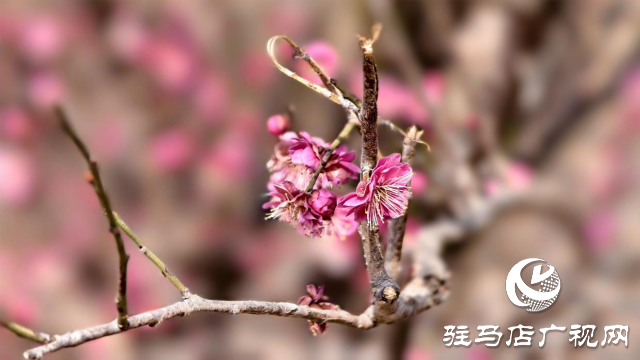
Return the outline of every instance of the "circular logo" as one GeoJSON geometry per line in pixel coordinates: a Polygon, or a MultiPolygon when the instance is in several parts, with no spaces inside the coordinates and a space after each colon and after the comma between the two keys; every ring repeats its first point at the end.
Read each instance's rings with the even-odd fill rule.
{"type": "Polygon", "coordinates": [[[515,305],[521,307],[526,307],[528,312],[537,312],[542,311],[550,307],[557,300],[561,287],[561,282],[558,274],[553,266],[547,263],[548,269],[542,274],[542,265],[536,265],[533,269],[533,273],[530,284],[536,285],[537,290],[526,284],[522,279],[521,272],[528,264],[538,261],[545,262],[544,260],[536,258],[529,258],[521,261],[512,267],[506,279],[506,290],[509,300],[515,305]],[[516,286],[521,293],[521,297],[519,299],[516,291],[516,286]]]}

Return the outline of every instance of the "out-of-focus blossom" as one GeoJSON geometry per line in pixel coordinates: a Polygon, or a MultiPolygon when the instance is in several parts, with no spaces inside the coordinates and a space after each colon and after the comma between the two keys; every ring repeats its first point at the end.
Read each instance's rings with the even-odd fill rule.
{"type": "Polygon", "coordinates": [[[196,72],[196,62],[191,52],[186,47],[175,41],[161,38],[149,38],[145,44],[142,56],[142,64],[150,73],[157,82],[168,91],[181,91],[187,88],[195,78],[196,72]]]}
{"type": "Polygon", "coordinates": [[[290,123],[289,118],[285,115],[277,114],[270,117],[267,121],[267,128],[270,133],[276,136],[282,135],[287,131],[288,131],[290,127],[290,123]]]}
{"type": "Polygon", "coordinates": [[[405,213],[408,203],[410,192],[408,184],[413,174],[411,167],[406,163],[400,162],[401,154],[393,154],[379,160],[372,172],[368,182],[361,181],[356,188],[356,192],[345,195],[339,201],[339,206],[350,209],[348,214],[355,213],[355,221],[362,221],[366,220],[370,227],[382,225],[387,219],[400,217],[405,213]]]}
{"type": "Polygon", "coordinates": [[[406,350],[403,354],[403,360],[428,360],[431,358],[430,357],[426,351],[422,349],[417,347],[413,347],[406,350]]]}
{"type": "Polygon", "coordinates": [[[595,255],[601,253],[611,245],[617,229],[617,221],[615,215],[609,211],[600,211],[590,217],[586,220],[584,231],[588,249],[592,251],[595,255]]]}
{"type": "Polygon", "coordinates": [[[423,77],[422,83],[424,91],[426,96],[433,104],[438,105],[442,102],[442,100],[444,93],[445,83],[445,79],[441,72],[427,72],[423,77]]]}
{"type": "Polygon", "coordinates": [[[426,191],[428,187],[429,181],[427,176],[422,172],[418,171],[414,171],[413,176],[411,182],[411,191],[413,196],[418,197],[422,196],[426,191]]]}
{"type": "Polygon", "coordinates": [[[501,182],[496,179],[491,179],[485,182],[484,187],[484,191],[490,198],[501,194],[505,189],[509,189],[519,191],[527,189],[531,184],[533,180],[533,173],[529,167],[521,163],[510,163],[507,168],[503,182],[501,182]]]}
{"type": "Polygon", "coordinates": [[[187,133],[177,130],[169,130],[159,135],[153,139],[151,143],[150,154],[152,161],[159,170],[170,172],[180,170],[189,163],[194,153],[194,148],[191,137],[187,133]]]}
{"type": "Polygon", "coordinates": [[[34,131],[34,128],[28,115],[23,109],[16,107],[12,107],[3,110],[0,114],[0,137],[16,141],[22,141],[26,140],[32,136],[34,131]]]}
{"type": "MultiPolygon", "coordinates": [[[[414,124],[424,127],[428,124],[429,119],[429,115],[416,92],[396,78],[388,75],[381,75],[379,78],[379,94],[378,107],[380,116],[384,118],[395,119],[402,119],[414,124]]],[[[424,75],[422,82],[423,90],[428,100],[435,105],[441,104],[445,86],[445,80],[441,73],[433,72],[429,72],[424,75]]],[[[351,80],[350,85],[350,90],[357,96],[362,97],[362,76],[361,72],[352,72],[355,74],[351,80]]]]}
{"type": "Polygon", "coordinates": [[[61,52],[64,42],[64,33],[60,22],[53,17],[47,16],[37,16],[26,21],[22,24],[20,33],[20,45],[25,54],[31,59],[37,61],[46,61],[51,59],[61,52]]]}
{"type": "Polygon", "coordinates": [[[227,110],[228,98],[229,96],[225,79],[218,75],[212,73],[203,77],[196,88],[193,100],[195,108],[202,117],[211,122],[217,122],[224,118],[227,110]]]}
{"type": "Polygon", "coordinates": [[[37,106],[44,108],[49,108],[54,105],[60,103],[63,97],[65,92],[63,84],[60,78],[56,74],[45,72],[33,74],[28,82],[28,95],[31,101],[37,106]]]}
{"type": "Polygon", "coordinates": [[[266,209],[272,209],[266,219],[279,219],[295,226],[301,234],[313,237],[319,237],[331,230],[331,217],[335,208],[335,195],[326,190],[315,190],[309,194],[297,188],[293,183],[285,181],[284,183],[273,184],[274,190],[270,194],[271,200],[262,206],[266,209]]]}
{"type": "Polygon", "coordinates": [[[26,204],[34,195],[36,188],[36,170],[34,164],[27,155],[16,149],[8,147],[0,147],[0,203],[6,203],[10,205],[17,206],[26,204]]]}
{"type": "Polygon", "coordinates": [[[141,59],[147,35],[142,25],[141,20],[136,17],[133,13],[126,11],[121,11],[113,17],[113,22],[110,27],[108,33],[108,39],[111,45],[114,49],[116,53],[126,60],[131,61],[141,59]]]}
{"type": "MultiPolygon", "coordinates": [[[[280,136],[280,141],[275,148],[275,154],[266,166],[272,174],[270,184],[283,181],[289,181],[293,183],[300,189],[305,189],[321,162],[325,152],[330,145],[319,138],[310,136],[306,131],[299,134],[288,132],[280,136]]],[[[346,183],[350,179],[356,179],[360,169],[351,162],[355,159],[355,151],[348,152],[346,146],[340,145],[331,155],[326,165],[320,174],[314,188],[323,188],[335,186],[346,183]]]]}
{"type": "Polygon", "coordinates": [[[243,80],[252,87],[262,88],[271,82],[277,74],[272,69],[273,65],[270,58],[264,51],[260,50],[261,51],[251,52],[244,55],[241,61],[241,75],[243,80]]]}
{"type": "MultiPolygon", "coordinates": [[[[338,66],[338,56],[336,50],[330,45],[322,41],[314,41],[303,47],[305,51],[319,66],[329,77],[335,77],[338,66]]],[[[304,61],[297,61],[295,68],[297,73],[304,78],[311,82],[322,85],[322,82],[313,69],[304,61]]]]}
{"type": "MultiPolygon", "coordinates": [[[[306,288],[308,295],[301,296],[297,304],[319,309],[326,310],[337,310],[339,307],[327,301],[328,297],[324,294],[325,286],[317,286],[313,284],[309,284],[306,288]]],[[[310,330],[314,336],[316,336],[325,332],[327,328],[327,323],[316,323],[310,320],[308,320],[310,326],[310,330]]]]}

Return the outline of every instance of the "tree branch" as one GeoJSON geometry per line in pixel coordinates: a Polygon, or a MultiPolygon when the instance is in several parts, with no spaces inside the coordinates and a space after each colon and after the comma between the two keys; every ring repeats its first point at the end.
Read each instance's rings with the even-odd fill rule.
{"type": "Polygon", "coordinates": [[[55,113],[65,134],[69,136],[80,152],[87,163],[91,176],[89,179],[99,200],[109,224],[109,231],[113,235],[116,245],[119,257],[119,270],[118,293],[116,301],[116,305],[118,313],[118,324],[121,328],[125,328],[127,324],[126,320],[128,311],[127,308],[127,266],[129,258],[125,249],[121,234],[118,228],[109,199],[101,178],[97,162],[91,158],[89,150],[74,130],[71,125],[66,114],[61,107],[55,107],[55,113]]]}
{"type": "Polygon", "coordinates": [[[189,289],[172,273],[168,269],[164,262],[147,247],[142,243],[136,235],[118,215],[115,211],[113,215],[118,225],[138,247],[141,252],[160,270],[164,277],[168,279],[181,294],[185,299],[191,296],[189,289]]]}
{"type": "Polygon", "coordinates": [[[25,352],[23,356],[27,359],[40,359],[45,355],[66,348],[78,346],[87,342],[146,326],[157,326],[163,321],[177,317],[181,317],[198,312],[208,312],[234,314],[270,315],[284,317],[301,318],[320,323],[335,323],[359,329],[367,330],[382,324],[390,323],[401,320],[426,310],[432,306],[441,303],[448,293],[444,282],[432,277],[427,277],[422,279],[416,279],[406,287],[406,294],[398,300],[398,312],[388,315],[375,313],[373,305],[360,315],[355,315],[343,310],[325,310],[298,305],[291,303],[280,303],[256,301],[230,301],[210,300],[194,295],[187,299],[159,309],[127,317],[128,327],[124,329],[120,328],[115,321],[94,327],[72,331],[59,336],[55,336],[53,341],[25,352]]]}
{"type": "MultiPolygon", "coordinates": [[[[360,37],[359,42],[363,55],[363,73],[364,77],[363,88],[363,99],[361,113],[362,150],[361,165],[361,180],[367,182],[370,178],[370,173],[377,163],[378,148],[377,125],[378,113],[377,109],[378,89],[378,76],[373,53],[373,43],[377,40],[382,27],[377,23],[372,29],[373,35],[371,39],[360,37]]],[[[386,313],[392,313],[396,310],[399,288],[397,284],[386,272],[384,266],[384,258],[381,251],[379,227],[370,225],[365,221],[360,223],[359,232],[361,236],[366,266],[369,276],[375,306],[379,307],[375,312],[386,313]]]]}
{"type": "MultiPolygon", "coordinates": [[[[407,219],[406,212],[403,216],[391,220],[389,227],[389,238],[386,250],[385,265],[385,269],[390,276],[397,281],[401,268],[401,255],[407,219]]],[[[415,146],[423,134],[422,130],[418,131],[417,127],[413,126],[407,132],[403,142],[402,158],[402,162],[410,163],[415,153],[415,146]]],[[[409,186],[412,184],[409,181],[409,186]]]]}

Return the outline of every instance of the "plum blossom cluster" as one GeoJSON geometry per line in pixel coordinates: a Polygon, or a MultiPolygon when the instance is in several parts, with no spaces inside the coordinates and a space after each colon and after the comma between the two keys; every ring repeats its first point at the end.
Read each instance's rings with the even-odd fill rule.
{"type": "MultiPolygon", "coordinates": [[[[573,343],[574,347],[581,347],[586,344],[587,347],[594,348],[598,346],[598,340],[591,340],[595,337],[596,325],[585,325],[573,324],[569,333],[569,342],[573,343]]],[[[444,327],[445,332],[443,341],[447,347],[454,346],[469,346],[473,343],[469,340],[469,333],[468,326],[459,326],[449,325],[444,327]]],[[[531,346],[534,333],[534,327],[521,325],[509,327],[510,334],[509,338],[505,343],[510,347],[513,339],[513,347],[526,346],[531,346]],[[518,330],[518,336],[513,338],[514,330],[518,330]]],[[[604,339],[600,342],[601,347],[611,344],[616,345],[623,340],[625,347],[628,347],[628,335],[629,327],[621,325],[604,326],[604,339]]],[[[503,333],[498,330],[499,326],[495,325],[483,325],[476,328],[480,331],[474,343],[484,343],[488,347],[495,347],[499,346],[503,333]]],[[[542,348],[545,344],[547,332],[552,331],[565,332],[567,327],[558,327],[552,324],[551,327],[539,329],[542,337],[538,344],[542,348]]]]}
{"type": "Polygon", "coordinates": [[[275,147],[274,154],[266,165],[271,174],[268,185],[270,200],[262,206],[270,211],[266,219],[278,219],[295,226],[301,234],[313,237],[328,235],[335,235],[342,240],[356,231],[357,225],[352,215],[342,210],[336,211],[337,197],[330,189],[346,183],[351,179],[357,179],[360,169],[352,163],[356,155],[354,151],[348,151],[345,145],[338,146],[331,154],[318,175],[312,187],[307,191],[312,181],[314,173],[320,168],[323,158],[331,146],[320,138],[314,137],[305,132],[296,133],[288,131],[289,121],[282,115],[275,115],[269,119],[267,126],[272,134],[279,136],[279,140],[275,147]]]}
{"type": "MultiPolygon", "coordinates": [[[[336,305],[328,302],[328,297],[324,294],[325,286],[317,286],[313,284],[306,285],[308,295],[305,295],[299,298],[298,304],[308,306],[312,308],[327,310],[336,310],[340,308],[336,305]]],[[[308,319],[310,330],[314,336],[324,333],[328,327],[328,323],[317,323],[308,319]]]]}
{"type": "Polygon", "coordinates": [[[280,116],[272,116],[268,122],[268,128],[271,133],[279,136],[279,141],[275,147],[274,154],[266,165],[271,174],[268,186],[271,200],[262,206],[271,210],[266,219],[278,219],[296,226],[300,233],[308,236],[317,237],[333,233],[343,239],[355,231],[357,223],[364,221],[371,227],[377,227],[387,220],[402,216],[406,211],[410,194],[409,183],[414,172],[407,163],[402,163],[400,154],[393,154],[380,160],[367,178],[359,183],[355,192],[346,195],[338,200],[336,196],[330,189],[358,178],[359,168],[353,164],[356,155],[354,151],[348,151],[345,145],[340,145],[324,159],[330,148],[330,144],[305,132],[296,133],[287,131],[289,123],[280,116]]]}

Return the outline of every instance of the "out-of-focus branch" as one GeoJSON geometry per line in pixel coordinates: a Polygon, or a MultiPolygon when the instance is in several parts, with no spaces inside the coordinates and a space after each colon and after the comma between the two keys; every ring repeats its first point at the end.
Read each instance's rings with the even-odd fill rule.
{"type": "Polygon", "coordinates": [[[7,321],[1,318],[0,319],[0,325],[15,334],[19,337],[39,343],[44,344],[51,340],[51,336],[45,333],[35,331],[26,327],[15,322],[7,321]]]}
{"type": "MultiPolygon", "coordinates": [[[[377,23],[373,28],[373,35],[371,39],[360,37],[359,42],[363,55],[363,99],[361,113],[362,150],[361,165],[361,177],[363,181],[368,181],[372,170],[376,164],[378,152],[377,124],[378,114],[377,106],[378,92],[378,75],[373,53],[373,45],[379,36],[382,27],[377,23]]],[[[384,258],[381,251],[379,227],[363,221],[358,229],[362,239],[363,250],[375,306],[379,305],[382,312],[394,312],[399,293],[399,288],[397,284],[386,272],[384,266],[384,258]]]]}
{"type": "Polygon", "coordinates": [[[181,294],[185,299],[191,296],[189,289],[172,273],[168,269],[164,262],[160,258],[141,242],[137,236],[119,216],[115,211],[113,215],[118,225],[138,247],[141,252],[160,270],[164,277],[168,279],[181,294]]]}
{"type": "MultiPolygon", "coordinates": [[[[401,254],[407,219],[406,212],[403,216],[391,220],[389,227],[389,238],[386,250],[385,265],[385,269],[390,276],[397,281],[401,268],[401,254]]],[[[413,125],[407,132],[403,142],[402,161],[406,163],[410,163],[415,153],[415,146],[423,134],[423,130],[419,130],[413,125]]]]}
{"type": "Polygon", "coordinates": [[[87,147],[77,134],[71,125],[66,114],[61,107],[55,107],[55,113],[65,134],[69,136],[80,152],[87,163],[91,175],[90,181],[103,209],[109,225],[109,231],[113,235],[116,245],[119,257],[119,270],[118,293],[116,301],[116,305],[118,313],[118,324],[121,328],[125,328],[127,324],[126,320],[127,316],[127,266],[129,258],[126,252],[120,231],[114,216],[110,201],[101,178],[97,162],[93,160],[87,147]]]}

